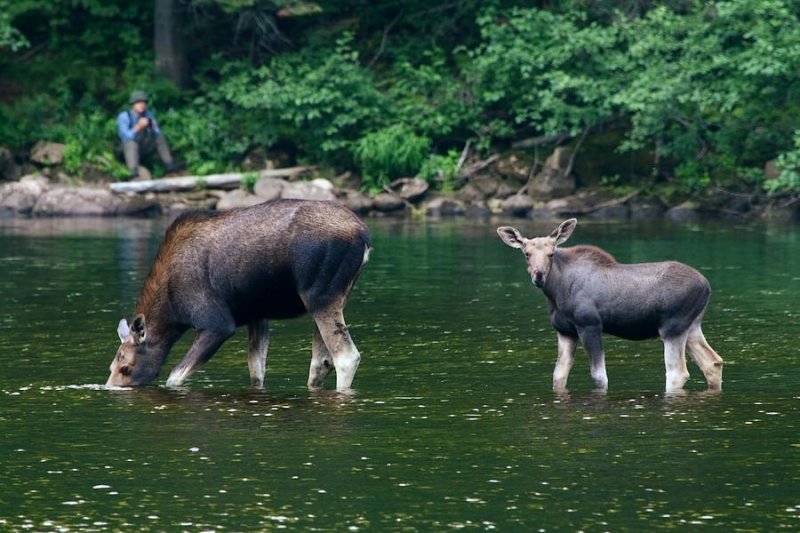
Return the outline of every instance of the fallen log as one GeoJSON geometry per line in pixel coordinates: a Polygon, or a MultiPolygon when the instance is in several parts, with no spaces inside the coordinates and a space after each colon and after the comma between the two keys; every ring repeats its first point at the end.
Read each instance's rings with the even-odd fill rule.
{"type": "Polygon", "coordinates": [[[258,180],[265,177],[278,178],[289,178],[301,176],[313,170],[314,166],[301,166],[278,169],[264,170],[252,173],[236,173],[218,174],[203,176],[186,176],[153,180],[122,182],[109,184],[111,191],[115,193],[123,193],[132,192],[136,193],[189,191],[197,189],[233,189],[239,187],[243,180],[256,173],[258,180]]]}

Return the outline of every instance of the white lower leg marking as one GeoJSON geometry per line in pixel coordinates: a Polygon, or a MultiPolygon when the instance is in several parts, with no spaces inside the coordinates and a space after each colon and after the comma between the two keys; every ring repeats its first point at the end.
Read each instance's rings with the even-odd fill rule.
{"type": "Polygon", "coordinates": [[[269,326],[268,321],[264,320],[248,325],[248,332],[249,336],[248,345],[248,367],[252,386],[263,389],[266,370],[267,357],[269,341],[269,326]]]}
{"type": "Polygon", "coordinates": [[[360,354],[353,343],[346,326],[341,309],[334,309],[316,314],[314,318],[316,322],[323,340],[330,353],[337,376],[337,389],[342,390],[350,388],[360,361],[360,354]]]}
{"type": "Polygon", "coordinates": [[[707,342],[702,332],[700,325],[698,324],[690,330],[687,343],[687,347],[690,355],[703,373],[709,388],[720,391],[722,382],[723,360],[711,346],[707,342]]]}
{"type": "Polygon", "coordinates": [[[558,355],[556,365],[553,374],[553,390],[561,392],[565,391],[569,374],[574,362],[575,349],[577,344],[575,340],[562,334],[558,333],[558,355]]]}
{"type": "Polygon", "coordinates": [[[666,381],[665,387],[667,392],[678,391],[682,389],[689,376],[688,370],[686,366],[685,355],[685,350],[687,339],[687,335],[685,334],[678,337],[667,339],[663,339],[664,347],[664,354],[666,381]]]}

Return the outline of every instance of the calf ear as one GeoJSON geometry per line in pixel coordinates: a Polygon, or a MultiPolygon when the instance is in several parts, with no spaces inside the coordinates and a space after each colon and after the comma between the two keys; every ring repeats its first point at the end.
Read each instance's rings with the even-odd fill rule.
{"type": "Polygon", "coordinates": [[[577,219],[573,218],[567,220],[563,222],[551,233],[550,237],[555,239],[557,246],[569,239],[575,228],[577,224],[577,219]]]}
{"type": "Polygon", "coordinates": [[[130,330],[126,319],[122,318],[119,322],[117,332],[121,342],[124,342],[125,338],[130,334],[130,330]]]}
{"type": "Polygon", "coordinates": [[[505,226],[497,228],[497,232],[502,241],[507,245],[514,248],[522,248],[527,240],[520,233],[517,229],[508,226],[505,226]]]}
{"type": "Polygon", "coordinates": [[[134,319],[130,329],[131,334],[133,338],[135,344],[139,344],[145,340],[146,336],[146,329],[145,318],[143,314],[138,314],[134,319]]]}

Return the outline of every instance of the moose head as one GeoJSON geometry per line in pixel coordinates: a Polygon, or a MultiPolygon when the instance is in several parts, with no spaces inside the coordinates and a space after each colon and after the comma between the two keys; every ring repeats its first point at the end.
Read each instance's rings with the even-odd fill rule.
{"type": "Polygon", "coordinates": [[[557,247],[569,238],[577,225],[577,219],[573,218],[562,222],[549,236],[529,239],[523,237],[517,229],[509,226],[498,227],[497,232],[504,243],[513,248],[521,249],[526,258],[527,268],[533,283],[538,288],[542,288],[545,284],[552,265],[553,256],[557,247]]]}

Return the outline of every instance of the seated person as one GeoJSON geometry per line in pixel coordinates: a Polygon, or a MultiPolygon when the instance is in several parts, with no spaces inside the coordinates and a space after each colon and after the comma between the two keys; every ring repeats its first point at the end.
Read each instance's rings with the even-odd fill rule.
{"type": "Polygon", "coordinates": [[[148,103],[148,96],[146,92],[139,90],[131,92],[130,99],[131,108],[120,113],[117,118],[117,130],[121,141],[126,164],[130,171],[132,179],[137,178],[140,159],[149,155],[156,150],[168,174],[179,169],[174,161],[164,136],[160,129],[153,113],[147,109],[148,103]]]}

